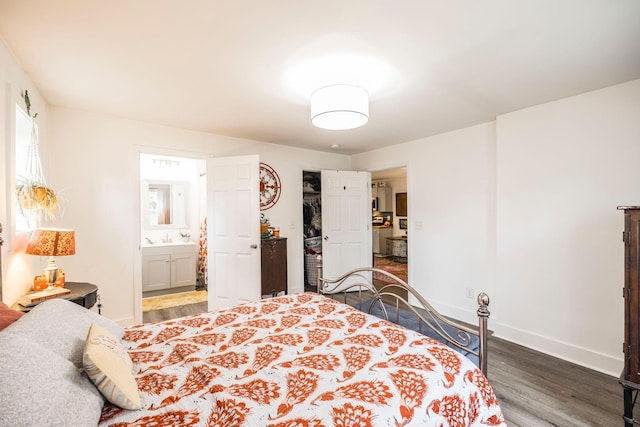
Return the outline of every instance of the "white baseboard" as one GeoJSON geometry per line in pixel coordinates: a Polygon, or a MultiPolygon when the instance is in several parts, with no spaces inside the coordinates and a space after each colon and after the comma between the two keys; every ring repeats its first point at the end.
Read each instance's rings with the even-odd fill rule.
{"type": "Polygon", "coordinates": [[[619,376],[623,368],[622,350],[620,358],[598,352],[590,349],[566,343],[547,337],[496,322],[493,325],[494,336],[532,349],[585,367],[600,372],[617,377],[619,376]]]}
{"type": "MultiPolygon", "coordinates": [[[[504,324],[490,317],[488,323],[488,329],[493,332],[494,336],[579,365],[600,372],[617,377],[618,378],[623,368],[622,350],[619,356],[613,356],[582,347],[563,342],[504,324]]],[[[432,303],[435,309],[444,315],[475,325],[479,324],[475,312],[462,309],[456,306],[438,303],[432,303]]]]}

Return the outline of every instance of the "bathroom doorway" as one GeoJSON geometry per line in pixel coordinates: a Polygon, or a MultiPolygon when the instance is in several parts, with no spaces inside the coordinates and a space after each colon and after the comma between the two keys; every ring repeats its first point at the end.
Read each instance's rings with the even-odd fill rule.
{"type": "Polygon", "coordinates": [[[141,153],[139,161],[140,179],[140,243],[143,322],[147,312],[200,303],[207,301],[206,212],[206,160],[192,158],[145,153],[141,153]]]}

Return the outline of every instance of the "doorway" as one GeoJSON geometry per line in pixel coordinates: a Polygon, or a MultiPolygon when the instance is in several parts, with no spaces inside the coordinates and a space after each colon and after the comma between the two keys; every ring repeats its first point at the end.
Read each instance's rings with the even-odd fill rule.
{"type": "MultiPolygon", "coordinates": [[[[326,278],[336,278],[348,271],[362,267],[371,267],[371,232],[369,216],[371,207],[370,202],[370,188],[371,176],[368,171],[323,170],[319,172],[303,171],[302,193],[303,197],[304,286],[306,291],[316,291],[318,274],[326,278]],[[322,253],[322,272],[318,270],[317,259],[322,253]]],[[[350,282],[343,282],[341,286],[347,286],[350,282]]]]}
{"type": "Polygon", "coordinates": [[[303,181],[302,185],[303,193],[303,236],[304,282],[304,290],[315,292],[317,289],[317,278],[318,274],[317,263],[317,256],[322,254],[322,211],[321,188],[321,172],[317,171],[303,171],[303,181]]]}
{"type": "Polygon", "coordinates": [[[140,153],[139,161],[140,181],[140,257],[142,288],[142,312],[143,322],[150,311],[163,310],[207,301],[206,246],[206,161],[201,159],[145,153],[140,153]]]}
{"type": "MultiPolygon", "coordinates": [[[[400,167],[384,170],[371,172],[372,192],[372,235],[373,263],[374,267],[391,273],[408,283],[408,222],[407,201],[408,197],[407,190],[407,167],[400,167]]],[[[376,274],[373,281],[384,282],[388,281],[385,275],[376,274]]]]}

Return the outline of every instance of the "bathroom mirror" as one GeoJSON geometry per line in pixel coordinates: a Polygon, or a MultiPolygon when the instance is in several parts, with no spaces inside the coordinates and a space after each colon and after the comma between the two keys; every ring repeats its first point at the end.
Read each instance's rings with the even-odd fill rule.
{"type": "Polygon", "coordinates": [[[188,227],[186,214],[187,196],[187,184],[181,182],[159,181],[145,181],[143,188],[143,201],[145,220],[145,226],[150,229],[175,228],[184,228],[188,227]]]}

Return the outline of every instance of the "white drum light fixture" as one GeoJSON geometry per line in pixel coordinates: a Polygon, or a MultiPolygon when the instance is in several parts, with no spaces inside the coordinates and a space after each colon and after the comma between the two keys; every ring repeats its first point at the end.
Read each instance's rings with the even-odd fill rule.
{"type": "Polygon", "coordinates": [[[368,94],[366,90],[358,86],[345,84],[338,84],[321,87],[311,94],[311,121],[316,127],[333,130],[343,130],[357,128],[367,123],[369,114],[368,99],[368,94]]]}

